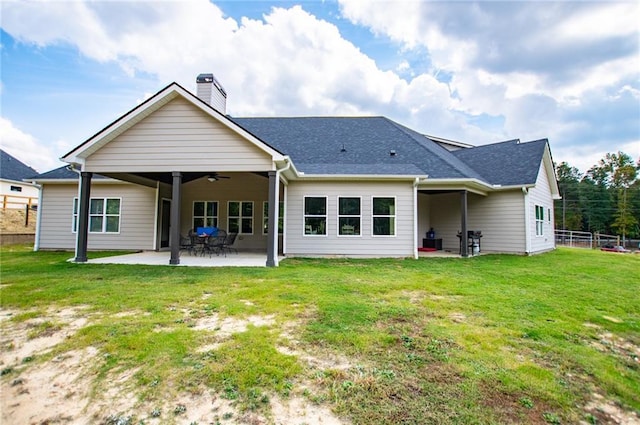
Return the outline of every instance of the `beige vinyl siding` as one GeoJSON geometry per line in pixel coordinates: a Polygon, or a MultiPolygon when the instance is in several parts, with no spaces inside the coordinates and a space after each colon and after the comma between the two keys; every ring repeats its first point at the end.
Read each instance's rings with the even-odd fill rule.
{"type": "Polygon", "coordinates": [[[490,193],[487,197],[470,194],[468,200],[468,230],[480,230],[483,236],[481,240],[481,248],[483,252],[525,253],[525,222],[523,206],[523,194],[520,189],[511,191],[490,193]]]}
{"type": "Polygon", "coordinates": [[[414,231],[413,216],[415,207],[413,203],[413,186],[411,182],[290,182],[287,194],[285,233],[287,239],[286,256],[336,256],[359,257],[408,257],[414,255],[413,245],[414,231]],[[372,199],[374,197],[396,197],[396,236],[372,236],[372,199]],[[361,236],[338,236],[337,226],[338,220],[338,197],[361,197],[361,236]],[[311,235],[304,235],[304,225],[303,212],[305,196],[327,197],[327,236],[311,235]]]}
{"type": "MultiPolygon", "coordinates": [[[[181,217],[181,233],[186,234],[192,226],[193,208],[194,201],[218,201],[218,227],[227,230],[227,223],[228,213],[227,205],[229,201],[253,201],[253,235],[246,234],[238,235],[234,247],[240,251],[266,251],[267,236],[262,233],[263,214],[263,202],[268,201],[268,189],[269,179],[254,173],[220,173],[231,178],[210,182],[205,178],[200,179],[184,184],[182,188],[181,217]]],[[[284,192],[282,183],[280,189],[280,200],[282,200],[284,192]]]]}
{"type": "Polygon", "coordinates": [[[553,217],[554,213],[553,199],[551,193],[550,185],[544,163],[542,160],[535,186],[529,190],[529,199],[530,219],[527,228],[531,236],[531,253],[548,251],[555,248],[554,227],[553,217]],[[536,204],[542,206],[544,210],[544,215],[543,236],[536,236],[536,221],[535,208],[536,204]],[[548,215],[549,210],[551,210],[551,222],[549,222],[548,215]]]}
{"type": "Polygon", "coordinates": [[[428,194],[418,193],[418,247],[422,247],[422,239],[426,237],[426,234],[432,226],[429,212],[430,210],[431,197],[428,194]]]}
{"type": "Polygon", "coordinates": [[[461,228],[460,201],[460,192],[448,194],[440,194],[428,195],[429,199],[430,227],[433,227],[437,238],[443,239],[443,249],[451,251],[455,253],[459,253],[459,241],[457,234],[461,228]]]}
{"type": "MultiPolygon", "coordinates": [[[[120,222],[120,232],[112,234],[106,233],[88,233],[88,250],[144,249],[149,250],[154,249],[153,243],[154,237],[155,189],[131,184],[93,184],[91,190],[91,198],[109,197],[121,199],[120,222]]],[[[76,233],[72,232],[73,199],[78,196],[78,185],[74,184],[44,184],[42,190],[42,209],[40,228],[40,249],[74,249],[76,242],[76,233]]]]}
{"type": "Polygon", "coordinates": [[[123,172],[218,171],[267,171],[273,169],[272,159],[269,155],[255,145],[231,130],[184,99],[179,97],[173,100],[138,123],[111,141],[86,159],[85,170],[97,172],[123,172]]]}
{"type": "MultiPolygon", "coordinates": [[[[523,195],[519,189],[505,192],[493,192],[486,196],[469,193],[467,201],[467,230],[472,231],[481,231],[483,236],[481,240],[481,252],[493,252],[524,253],[525,245],[523,195]]],[[[443,249],[458,253],[460,248],[460,241],[457,235],[461,230],[460,193],[427,195],[429,202],[429,218],[430,226],[435,228],[436,238],[443,238],[443,249]]],[[[420,238],[425,236],[421,233],[420,238]]]]}

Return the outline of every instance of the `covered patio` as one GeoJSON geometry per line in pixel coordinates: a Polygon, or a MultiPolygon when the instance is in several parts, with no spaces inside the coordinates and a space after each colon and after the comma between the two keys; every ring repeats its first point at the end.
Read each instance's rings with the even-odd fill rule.
{"type": "MultiPolygon", "coordinates": [[[[178,266],[206,267],[265,267],[267,258],[267,253],[241,252],[238,254],[234,254],[215,256],[208,256],[190,255],[186,253],[181,253],[178,266]]],[[[92,259],[88,259],[87,263],[92,264],[120,264],[143,265],[168,265],[171,254],[169,251],[145,251],[135,253],[92,259]]]]}

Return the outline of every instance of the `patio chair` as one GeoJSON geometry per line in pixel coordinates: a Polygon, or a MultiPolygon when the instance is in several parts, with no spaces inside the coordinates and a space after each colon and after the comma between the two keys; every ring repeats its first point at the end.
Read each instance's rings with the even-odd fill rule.
{"type": "Polygon", "coordinates": [[[235,252],[237,255],[238,253],[237,249],[233,248],[233,244],[234,244],[237,237],[237,233],[231,233],[227,235],[221,248],[225,255],[226,257],[226,252],[236,251],[235,252]]]}
{"type": "Polygon", "coordinates": [[[214,252],[217,256],[223,251],[224,243],[226,239],[227,235],[226,231],[219,229],[218,230],[217,236],[209,236],[205,245],[204,244],[202,255],[208,252],[210,257],[214,252]]]}
{"type": "Polygon", "coordinates": [[[191,229],[188,236],[180,235],[180,251],[182,251],[186,250],[191,255],[195,254],[196,248],[196,241],[195,236],[192,231],[191,229]]]}

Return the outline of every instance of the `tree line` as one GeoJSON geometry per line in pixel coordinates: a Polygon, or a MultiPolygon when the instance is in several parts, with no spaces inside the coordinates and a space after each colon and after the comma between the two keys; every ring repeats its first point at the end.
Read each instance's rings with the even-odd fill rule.
{"type": "Polygon", "coordinates": [[[594,232],[619,235],[624,238],[640,236],[640,158],[636,161],[628,154],[622,152],[608,153],[584,174],[566,162],[555,165],[561,199],[555,201],[555,221],[557,229],[594,232]]]}

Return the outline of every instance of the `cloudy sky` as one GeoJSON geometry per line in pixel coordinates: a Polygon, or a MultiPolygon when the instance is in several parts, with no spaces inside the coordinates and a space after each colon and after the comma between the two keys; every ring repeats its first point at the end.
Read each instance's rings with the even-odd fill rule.
{"type": "Polygon", "coordinates": [[[329,0],[321,1],[65,1],[37,2],[1,0],[1,96],[0,129],[2,148],[42,172],[62,165],[57,158],[174,80],[194,92],[196,74],[212,71],[228,92],[227,112],[234,116],[383,115],[424,133],[477,145],[518,138],[523,141],[549,138],[555,162],[565,161],[585,171],[608,152],[622,151],[640,159],[640,2],[505,1],[447,2],[329,0]]]}

